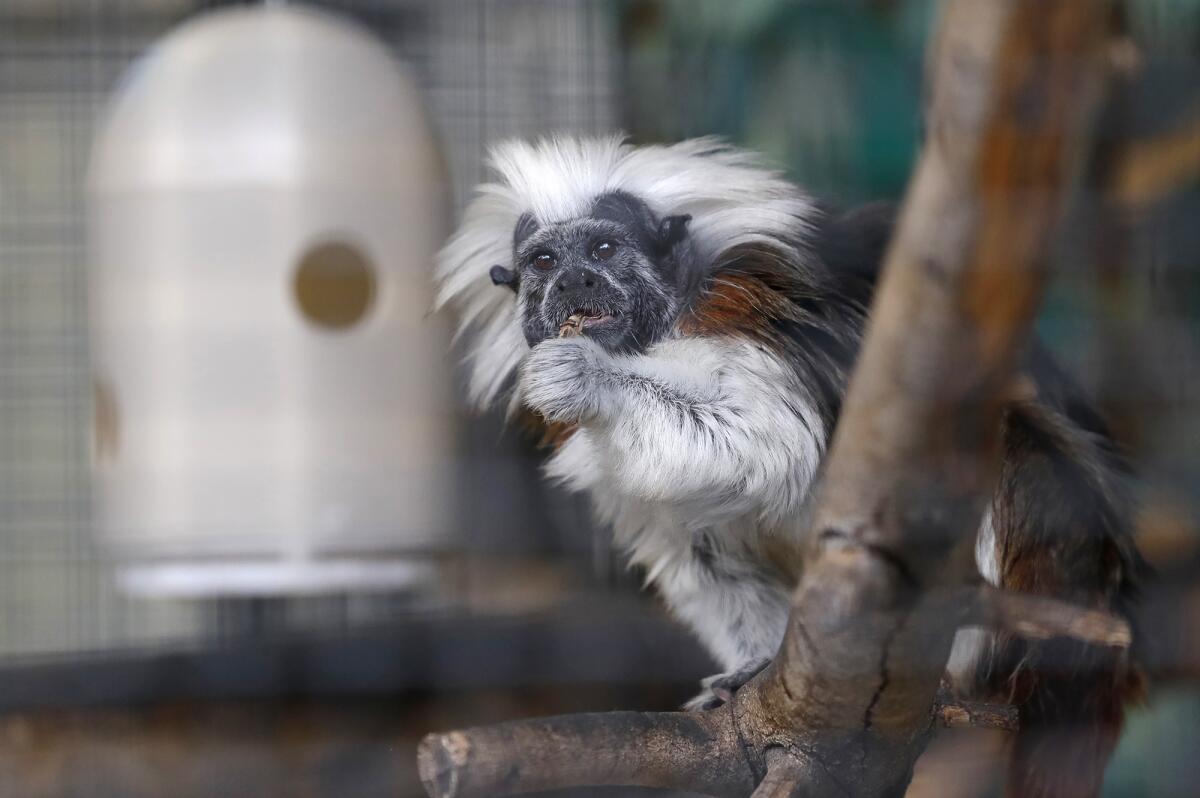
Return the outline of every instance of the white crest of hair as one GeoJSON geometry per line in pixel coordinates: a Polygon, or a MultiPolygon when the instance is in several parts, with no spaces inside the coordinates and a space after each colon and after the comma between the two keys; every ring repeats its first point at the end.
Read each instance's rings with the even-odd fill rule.
{"type": "Polygon", "coordinates": [[[466,209],[461,225],[439,254],[436,271],[439,288],[436,305],[456,310],[459,336],[468,333],[469,394],[476,406],[491,405],[528,349],[518,325],[515,294],[492,284],[488,272],[493,265],[511,266],[513,231],[520,216],[528,211],[543,226],[587,215],[598,195],[619,190],[640,198],[658,216],[690,214],[689,230],[694,251],[708,269],[714,267],[729,248],[750,243],[768,243],[798,263],[803,261],[796,249],[796,237],[803,234],[816,214],[811,199],[776,171],[762,165],[754,154],[732,148],[713,138],[695,139],[667,146],[632,147],[619,135],[595,138],[550,137],[536,142],[507,141],[492,149],[489,160],[496,181],[483,184],[466,209]]]}

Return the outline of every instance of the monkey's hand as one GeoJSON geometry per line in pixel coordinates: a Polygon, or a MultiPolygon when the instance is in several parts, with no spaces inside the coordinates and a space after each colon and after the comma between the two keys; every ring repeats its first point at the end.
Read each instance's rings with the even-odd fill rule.
{"type": "Polygon", "coordinates": [[[525,404],[542,415],[549,422],[579,423],[595,417],[603,406],[611,369],[611,358],[599,344],[584,336],[550,339],[535,346],[520,367],[520,387],[521,397],[525,404]]]}

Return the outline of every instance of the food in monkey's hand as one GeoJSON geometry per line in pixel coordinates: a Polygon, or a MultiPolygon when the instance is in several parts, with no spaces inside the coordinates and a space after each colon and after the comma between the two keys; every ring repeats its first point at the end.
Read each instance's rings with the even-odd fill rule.
{"type": "Polygon", "coordinates": [[[582,334],[584,315],[583,313],[574,313],[567,318],[559,328],[558,337],[563,338],[575,337],[582,334]]]}

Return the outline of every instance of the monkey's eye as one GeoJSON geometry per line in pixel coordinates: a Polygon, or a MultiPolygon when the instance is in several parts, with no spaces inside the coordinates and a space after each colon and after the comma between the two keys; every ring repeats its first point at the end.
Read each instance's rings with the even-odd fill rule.
{"type": "Polygon", "coordinates": [[[618,243],[608,239],[597,242],[594,246],[591,253],[592,258],[599,261],[606,261],[612,258],[615,254],[618,248],[618,243]]]}
{"type": "Polygon", "coordinates": [[[552,269],[556,266],[556,257],[551,253],[542,251],[532,255],[529,262],[534,268],[543,271],[548,271],[552,269]]]}

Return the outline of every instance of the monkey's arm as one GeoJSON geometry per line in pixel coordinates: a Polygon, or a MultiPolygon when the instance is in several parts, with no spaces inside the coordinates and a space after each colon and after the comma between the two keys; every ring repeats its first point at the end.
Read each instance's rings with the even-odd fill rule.
{"type": "Polygon", "coordinates": [[[534,349],[521,369],[522,400],[549,420],[583,424],[605,456],[618,489],[629,495],[653,501],[699,503],[709,509],[735,514],[754,512],[768,522],[793,518],[805,499],[825,444],[822,423],[795,377],[781,361],[759,347],[736,339],[690,338],[666,342],[642,356],[612,356],[586,337],[547,341],[534,349]]]}

